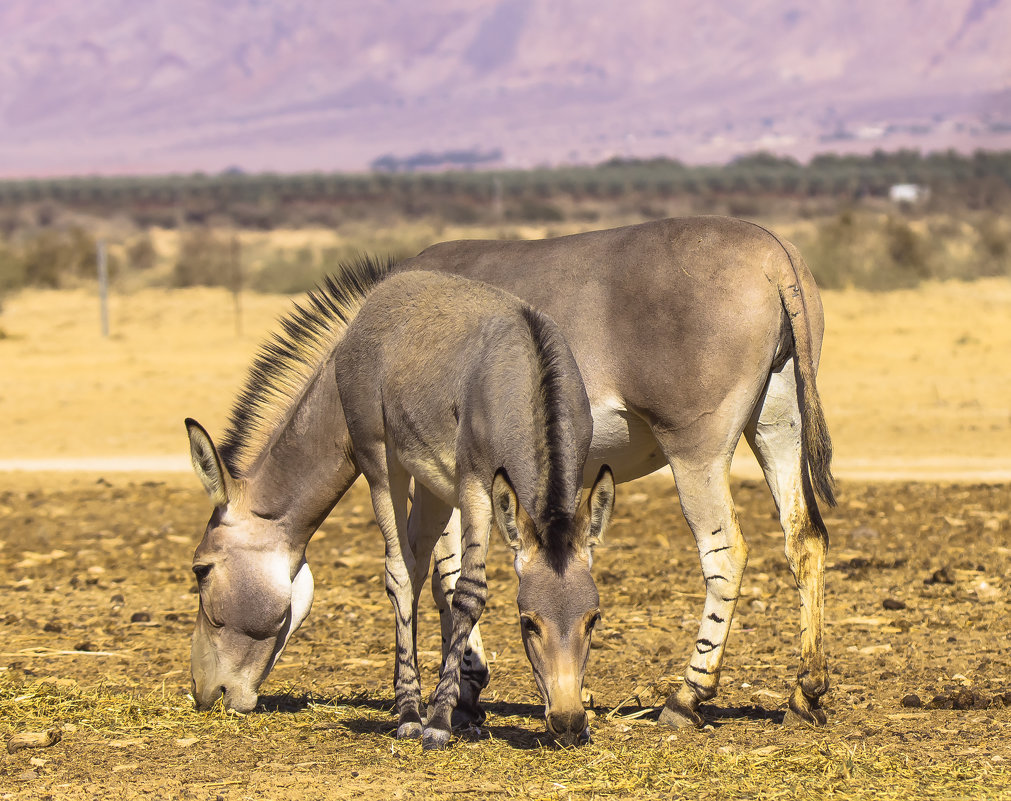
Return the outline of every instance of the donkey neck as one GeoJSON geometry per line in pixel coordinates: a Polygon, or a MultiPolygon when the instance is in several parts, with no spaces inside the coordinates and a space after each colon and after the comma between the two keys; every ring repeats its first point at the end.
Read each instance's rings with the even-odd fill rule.
{"type": "Polygon", "coordinates": [[[332,371],[320,367],[273,431],[244,476],[251,511],[260,516],[277,521],[291,543],[303,547],[360,473],[351,455],[350,439],[332,371]]]}

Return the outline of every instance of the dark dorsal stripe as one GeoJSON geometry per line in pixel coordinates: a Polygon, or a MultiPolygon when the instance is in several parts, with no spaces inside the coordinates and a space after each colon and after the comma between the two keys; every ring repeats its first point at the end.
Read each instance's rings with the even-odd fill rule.
{"type": "Polygon", "coordinates": [[[544,442],[541,450],[546,456],[546,464],[541,464],[542,490],[539,507],[533,512],[541,518],[536,521],[546,540],[543,544],[553,567],[561,573],[571,551],[570,545],[575,534],[570,501],[579,488],[572,486],[571,475],[581,482],[581,473],[572,465],[571,438],[564,429],[563,420],[565,413],[563,385],[564,344],[546,316],[524,303],[521,312],[530,330],[539,367],[540,393],[544,415],[544,442]]]}
{"type": "Polygon", "coordinates": [[[371,290],[390,274],[395,260],[361,256],[354,261],[343,263],[308,295],[305,301],[280,320],[281,329],[263,344],[252,365],[244,387],[231,411],[229,422],[219,449],[224,464],[233,475],[240,475],[294,403],[320,364],[332,351],[371,290]]]}

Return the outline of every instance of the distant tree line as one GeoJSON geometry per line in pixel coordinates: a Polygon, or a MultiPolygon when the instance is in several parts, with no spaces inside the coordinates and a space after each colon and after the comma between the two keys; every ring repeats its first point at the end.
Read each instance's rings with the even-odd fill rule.
{"type": "Polygon", "coordinates": [[[428,151],[424,151],[404,157],[399,157],[389,154],[380,157],[370,162],[370,169],[374,172],[413,172],[421,170],[456,168],[471,168],[477,165],[493,163],[501,160],[503,156],[502,150],[497,148],[489,151],[471,150],[453,150],[435,153],[428,151]]]}
{"type": "Polygon", "coordinates": [[[408,218],[436,214],[457,223],[476,223],[499,217],[550,222],[563,219],[577,206],[633,198],[644,208],[683,197],[703,211],[715,201],[743,200],[742,206],[717,209],[745,215],[761,212],[754,199],[858,201],[865,198],[886,198],[892,184],[913,183],[928,186],[932,204],[991,210],[1011,208],[1011,152],[977,152],[968,156],[951,151],[925,155],[909,150],[865,156],[820,155],[806,163],[765,153],[744,156],[722,166],[690,166],[673,159],[614,159],[598,165],[529,170],[419,170],[423,167],[473,166],[492,156],[468,151],[418,155],[407,162],[390,157],[377,160],[374,173],[245,174],[234,169],[218,175],[201,174],[140,177],[90,177],[0,182],[0,230],[12,226],[12,209],[52,206],[102,216],[126,214],[140,226],[180,227],[225,218],[229,225],[262,229],[294,225],[330,225],[350,215],[361,218],[386,214],[408,218]]]}

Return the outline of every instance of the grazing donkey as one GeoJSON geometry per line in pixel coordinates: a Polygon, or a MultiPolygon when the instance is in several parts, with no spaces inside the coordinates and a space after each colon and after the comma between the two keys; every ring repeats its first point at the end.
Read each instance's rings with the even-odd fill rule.
{"type": "Polygon", "coordinates": [[[215,507],[192,564],[199,582],[200,606],[190,659],[197,707],[207,707],[223,694],[226,705],[244,712],[255,707],[259,687],[292,634],[308,614],[314,587],[304,552],[311,535],[359,474],[365,474],[386,546],[386,587],[396,614],[395,687],[399,737],[422,737],[426,749],[448,744],[465,648],[486,601],[485,560],[493,522],[514,552],[523,640],[545,703],[548,729],[565,744],[585,738],[586,716],[581,703],[581,686],[600,599],[590,573],[591,553],[609,523],[615,492],[610,470],[602,466],[585,505],[579,503],[592,431],[590,408],[575,361],[552,321],[502,290],[458,277],[420,272],[385,278],[391,265],[364,260],[337,273],[283,324],[284,332],[264,348],[236,407],[220,453],[196,421],[187,421],[194,466],[215,507]],[[427,724],[423,723],[415,638],[417,604],[436,540],[444,531],[455,506],[461,510],[462,541],[448,548],[462,557],[461,571],[454,578],[451,637],[427,724]],[[416,487],[408,525],[408,486],[413,477],[416,487]]]}
{"type": "MultiPolygon", "coordinates": [[[[814,494],[834,505],[830,468],[831,444],[815,383],[824,325],[821,301],[811,273],[793,245],[758,225],[730,218],[703,217],[666,220],[539,241],[461,241],[438,244],[399,264],[398,270],[437,270],[482,280],[506,289],[553,317],[567,340],[581,372],[592,407],[593,434],[587,476],[597,464],[609,463],[619,483],[641,476],[667,463],[672,468],[684,514],[697,542],[707,592],[700,627],[681,687],[669,697],[659,720],[672,725],[701,725],[698,702],[714,697],[748,553],[731,498],[728,479],[731,457],[743,432],[762,467],[775,500],[786,539],[786,555],[801,596],[801,657],[797,684],[788,702],[792,713],[816,725],[827,720],[819,702],[829,683],[823,644],[824,571],[828,537],[814,494]]],[[[466,662],[459,711],[480,719],[478,697],[489,676],[476,626],[466,662]]],[[[450,536],[437,544],[433,589],[438,603],[452,591],[459,557],[443,547],[456,541],[450,536]]]]}

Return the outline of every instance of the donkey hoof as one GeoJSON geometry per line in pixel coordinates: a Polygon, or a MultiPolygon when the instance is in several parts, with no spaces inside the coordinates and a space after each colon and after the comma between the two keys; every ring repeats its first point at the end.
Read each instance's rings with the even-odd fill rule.
{"type": "Polygon", "coordinates": [[[788,726],[824,726],[827,722],[827,716],[825,712],[818,704],[816,699],[811,699],[805,696],[798,686],[791,695],[783,723],[788,726]]]}
{"type": "Polygon", "coordinates": [[[700,728],[704,725],[704,721],[698,713],[692,710],[688,710],[680,707],[674,708],[669,705],[665,705],[661,711],[658,720],[659,724],[679,729],[696,728],[700,728]]]}
{"type": "Polygon", "coordinates": [[[817,727],[824,726],[827,722],[827,716],[823,709],[816,707],[798,710],[792,703],[785,713],[783,721],[783,726],[792,728],[805,727],[817,727]]]}
{"type": "Polygon", "coordinates": [[[788,708],[785,712],[782,724],[785,728],[809,728],[817,725],[813,719],[809,719],[796,713],[792,709],[788,708]]]}
{"type": "Polygon", "coordinates": [[[423,730],[421,724],[414,721],[399,724],[396,735],[398,739],[417,739],[422,737],[423,730]]]}
{"type": "Polygon", "coordinates": [[[423,732],[422,743],[423,750],[442,750],[448,747],[451,735],[449,731],[443,729],[427,728],[423,732]]]}

